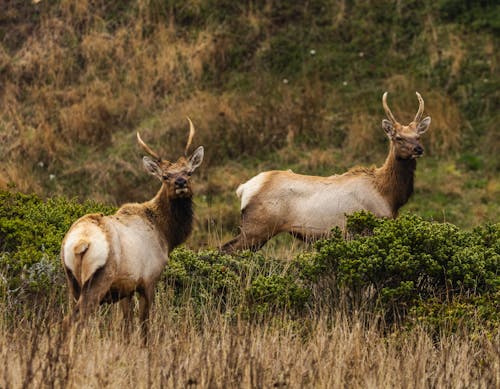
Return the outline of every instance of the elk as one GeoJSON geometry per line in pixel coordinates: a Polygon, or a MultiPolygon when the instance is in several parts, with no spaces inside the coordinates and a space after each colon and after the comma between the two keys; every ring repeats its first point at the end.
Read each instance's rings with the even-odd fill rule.
{"type": "Polygon", "coordinates": [[[326,236],[335,225],[345,230],[346,215],[362,210],[369,211],[379,217],[395,218],[400,208],[407,202],[413,191],[416,159],[423,155],[424,150],[420,142],[420,137],[429,127],[432,119],[428,116],[423,119],[424,101],[420,94],[416,92],[419,103],[419,107],[414,120],[405,126],[398,122],[387,105],[387,91],[382,97],[382,104],[388,119],[382,120],[382,126],[390,141],[389,152],[383,165],[378,168],[355,167],[343,174],[324,177],[295,174],[291,171],[272,171],[262,172],[238,187],[236,192],[241,201],[241,219],[240,234],[222,246],[221,251],[229,253],[241,249],[257,250],[276,234],[286,232],[304,240],[311,240],[326,236]]]}
{"type": "Polygon", "coordinates": [[[188,118],[190,129],[184,155],[174,162],[163,159],[146,144],[137,132],[138,145],[151,157],[143,156],[143,164],[146,171],[161,181],[161,188],[152,199],[143,203],[130,203],[122,205],[115,214],[108,216],[96,213],[83,216],[72,225],[62,241],[61,258],[66,275],[69,290],[76,303],[71,313],[66,317],[65,322],[69,323],[79,317],[84,318],[101,303],[120,301],[127,330],[133,315],[132,298],[137,291],[139,298],[139,315],[143,337],[147,340],[149,310],[152,303],[156,284],[167,262],[170,251],[185,241],[191,232],[193,223],[192,192],[189,178],[193,172],[202,162],[204,154],[203,146],[198,147],[191,156],[187,157],[190,146],[195,132],[193,124],[188,118]]]}

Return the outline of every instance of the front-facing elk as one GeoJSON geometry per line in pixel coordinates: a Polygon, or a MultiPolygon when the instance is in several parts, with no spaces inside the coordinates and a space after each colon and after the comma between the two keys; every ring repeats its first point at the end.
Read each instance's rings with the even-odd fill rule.
{"type": "Polygon", "coordinates": [[[343,174],[324,177],[301,175],[288,171],[270,171],[261,173],[239,186],[236,193],[241,200],[241,221],[240,234],[222,247],[221,251],[228,252],[241,249],[257,250],[272,237],[281,232],[288,232],[297,237],[308,240],[326,236],[335,225],[344,229],[346,215],[362,210],[370,211],[377,216],[392,218],[396,217],[400,208],[407,202],[413,191],[416,165],[416,158],[421,157],[424,151],[419,136],[429,128],[431,117],[422,118],[424,102],[418,91],[419,108],[414,120],[405,126],[397,121],[386,103],[387,91],[382,98],[383,107],[389,120],[383,119],[382,126],[390,140],[389,152],[384,164],[379,168],[368,168],[356,167],[343,174]]]}
{"type": "Polygon", "coordinates": [[[153,158],[144,155],[143,164],[146,171],[161,181],[161,188],[155,196],[147,202],[125,204],[113,215],[89,214],[80,218],[71,226],[62,243],[61,258],[65,271],[70,292],[76,303],[65,323],[71,323],[80,316],[84,318],[101,303],[120,301],[127,329],[133,315],[131,300],[135,292],[139,294],[139,313],[143,336],[147,340],[149,310],[154,297],[155,286],[168,260],[169,252],[186,240],[192,229],[193,216],[190,177],[194,170],[202,163],[204,152],[202,145],[188,158],[187,154],[194,134],[194,127],[189,119],[190,131],[184,155],[175,162],[170,162],[162,158],[143,142],[138,132],[137,139],[141,148],[153,158]]]}

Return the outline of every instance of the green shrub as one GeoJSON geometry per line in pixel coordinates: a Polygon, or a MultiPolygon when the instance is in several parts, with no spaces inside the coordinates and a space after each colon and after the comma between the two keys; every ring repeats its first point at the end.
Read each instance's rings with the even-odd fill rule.
{"type": "Polygon", "coordinates": [[[259,253],[243,252],[233,256],[222,254],[216,251],[203,251],[198,254],[184,248],[180,248],[173,251],[169,259],[169,263],[164,272],[166,283],[174,286],[174,305],[180,305],[186,289],[190,291],[189,296],[192,302],[198,310],[214,305],[224,310],[246,315],[256,313],[267,313],[282,309],[289,311],[297,312],[303,309],[309,297],[309,290],[302,286],[297,272],[285,269],[285,262],[265,257],[259,253]]]}
{"type": "Polygon", "coordinates": [[[477,228],[472,231],[462,231],[452,224],[427,222],[416,216],[405,215],[393,220],[378,219],[364,211],[348,217],[348,234],[353,238],[345,241],[338,229],[330,239],[321,241],[316,244],[317,251],[312,260],[317,262],[316,269],[332,274],[337,283],[336,287],[348,289],[354,299],[364,299],[372,295],[372,302],[385,310],[392,321],[394,315],[403,316],[411,309],[415,309],[430,301],[438,301],[442,304],[454,303],[455,299],[465,296],[487,296],[497,293],[500,289],[500,224],[488,224],[477,228]],[[369,230],[371,235],[359,235],[369,230]]]}
{"type": "Polygon", "coordinates": [[[411,308],[409,318],[407,325],[410,328],[415,325],[422,325],[440,332],[455,332],[461,330],[465,330],[469,332],[480,331],[497,331],[500,324],[500,290],[496,292],[469,296],[463,295],[455,297],[452,301],[448,301],[444,304],[442,299],[434,298],[421,302],[417,305],[411,308]]]}
{"type": "MultiPolygon", "coordinates": [[[[194,252],[182,247],[173,251],[163,275],[167,290],[173,297],[170,301],[173,311],[184,309],[187,297],[197,313],[214,308],[227,314],[248,317],[285,313],[300,316],[306,307],[321,310],[325,303],[332,309],[348,300],[347,307],[363,304],[364,308],[380,310],[390,322],[398,318],[408,324],[423,323],[440,328],[455,329],[482,323],[491,330],[499,325],[500,265],[500,223],[482,225],[471,231],[464,231],[451,224],[429,222],[415,216],[404,215],[394,220],[378,219],[364,211],[348,217],[346,236],[336,227],[329,238],[315,243],[316,251],[301,253],[291,262],[265,257],[260,253],[242,252],[231,256],[215,251],[194,252]]],[[[91,212],[111,213],[113,208],[93,203],[80,203],[59,198],[44,201],[33,195],[0,192],[0,298],[11,304],[35,299],[62,303],[65,289],[64,275],[59,260],[60,245],[65,233],[78,217],[91,212]]]]}

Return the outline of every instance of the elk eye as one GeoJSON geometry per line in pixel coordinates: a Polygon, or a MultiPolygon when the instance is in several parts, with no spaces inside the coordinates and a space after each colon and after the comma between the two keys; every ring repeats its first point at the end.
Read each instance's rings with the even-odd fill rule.
{"type": "Polygon", "coordinates": [[[397,141],[401,141],[404,139],[400,136],[396,136],[395,138],[397,141]]]}
{"type": "Polygon", "coordinates": [[[164,180],[168,180],[171,176],[171,175],[167,173],[168,174],[164,174],[163,177],[164,180]]]}
{"type": "Polygon", "coordinates": [[[187,176],[191,176],[192,174],[192,172],[187,172],[187,176]]]}

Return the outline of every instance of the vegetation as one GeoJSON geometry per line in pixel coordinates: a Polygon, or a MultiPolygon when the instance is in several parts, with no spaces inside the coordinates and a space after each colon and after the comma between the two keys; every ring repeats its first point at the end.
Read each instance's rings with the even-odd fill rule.
{"type": "Polygon", "coordinates": [[[68,332],[61,327],[61,319],[67,310],[63,270],[59,263],[58,252],[62,236],[73,219],[86,212],[111,212],[112,208],[55,198],[44,202],[35,196],[1,191],[0,238],[3,243],[0,264],[1,293],[0,308],[0,325],[6,335],[0,338],[3,352],[0,357],[4,367],[0,383],[10,387],[35,383],[48,386],[86,386],[93,382],[106,386],[115,386],[117,380],[127,386],[146,385],[183,386],[188,383],[219,387],[244,382],[248,385],[270,386],[277,383],[297,387],[310,383],[327,387],[335,383],[363,386],[372,380],[381,384],[422,379],[414,370],[416,364],[425,363],[427,374],[426,385],[446,385],[452,382],[499,383],[495,372],[500,336],[500,224],[486,224],[467,232],[447,223],[427,222],[416,216],[404,215],[395,220],[381,220],[363,212],[351,216],[348,221],[350,239],[346,240],[337,229],[329,239],[318,242],[313,251],[301,252],[291,261],[277,259],[258,253],[243,252],[234,257],[203,249],[197,253],[184,248],[175,250],[164,273],[152,317],[151,344],[144,350],[139,333],[128,339],[121,330],[121,313],[114,307],[106,307],[87,323],[86,328],[68,332]],[[412,369],[396,374],[391,362],[399,359],[414,346],[427,357],[406,362],[412,369]],[[442,352],[458,360],[460,372],[451,374],[439,359],[442,352]],[[336,359],[360,370],[356,374],[345,368],[338,367],[334,376],[327,374],[329,364],[336,359]],[[368,352],[368,343],[380,356],[367,359],[361,356],[368,352]],[[299,366],[310,366],[312,370],[304,376],[299,372],[299,366]],[[472,362],[464,357],[473,349],[477,358],[472,362]],[[120,372],[133,361],[132,370],[124,375],[120,372]],[[274,352],[285,353],[279,361],[273,359],[274,352]],[[180,361],[189,355],[188,371],[180,361]],[[266,350],[269,342],[280,344],[277,348],[266,350]],[[81,378],[78,368],[88,371],[88,375],[81,378]],[[224,362],[234,367],[224,373],[224,362]],[[201,362],[208,363],[208,370],[201,369],[201,362]],[[141,373],[145,362],[149,373],[141,373]],[[97,367],[107,365],[108,371],[97,367]],[[26,320],[30,328],[22,327],[26,320]],[[262,366],[274,366],[270,371],[262,366]]]}
{"type": "Polygon", "coordinates": [[[93,1],[15,1],[7,3],[0,14],[0,289],[0,387],[282,387],[499,387],[500,333],[500,175],[498,131],[499,114],[498,41],[500,29],[500,6],[494,1],[425,0],[420,2],[319,0],[296,2],[203,0],[93,1]],[[139,333],[123,334],[118,306],[105,306],[82,328],[64,331],[60,321],[68,310],[67,290],[58,256],[63,235],[75,219],[88,212],[112,213],[117,204],[151,198],[158,185],[142,171],[135,131],[167,156],[177,155],[186,138],[188,115],[198,129],[193,143],[205,145],[206,155],[200,174],[195,179],[196,227],[187,245],[173,252],[159,288],[151,318],[151,343],[142,348],[139,333]],[[272,240],[258,253],[221,254],[213,249],[233,235],[239,222],[236,186],[263,169],[291,169],[305,174],[332,175],[358,164],[382,164],[388,144],[379,122],[384,117],[380,98],[386,89],[395,117],[407,120],[417,111],[416,90],[424,97],[432,128],[423,136],[427,154],[418,162],[415,193],[397,220],[380,220],[362,212],[349,218],[348,240],[336,229],[330,238],[309,246],[282,236],[272,240]]]}
{"type": "MultiPolygon", "coordinates": [[[[500,327],[499,305],[500,285],[500,224],[486,224],[471,231],[464,231],[451,224],[428,222],[416,216],[404,215],[394,220],[377,219],[370,213],[360,212],[349,217],[347,225],[347,241],[337,227],[330,238],[316,243],[314,251],[301,252],[289,262],[256,253],[243,252],[233,256],[205,250],[198,253],[182,248],[173,252],[164,274],[164,283],[173,292],[171,305],[182,310],[186,289],[191,295],[190,305],[200,315],[207,306],[216,303],[215,309],[234,317],[243,316],[249,318],[283,311],[300,317],[307,310],[321,312],[324,303],[330,308],[341,302],[354,309],[363,305],[379,313],[389,323],[400,322],[406,325],[413,320],[444,320],[440,316],[462,303],[463,316],[475,312],[477,317],[472,323],[491,329],[500,327]],[[322,298],[314,292],[322,283],[326,283],[330,292],[322,298]],[[439,303],[444,309],[434,312],[439,303]],[[426,315],[414,316],[418,312],[426,315]]],[[[36,196],[0,191],[2,201],[0,211],[0,237],[3,243],[0,266],[2,296],[12,302],[26,302],[38,297],[38,304],[47,304],[46,296],[62,296],[65,288],[63,270],[59,263],[60,242],[74,219],[86,213],[93,212],[111,213],[113,209],[90,203],[81,204],[59,198],[42,201],[36,196]]],[[[451,327],[455,328],[462,323],[450,322],[451,327]]]]}
{"type": "MultiPolygon", "coordinates": [[[[313,252],[300,253],[290,262],[255,253],[243,252],[234,256],[203,250],[198,253],[182,248],[173,252],[164,274],[164,283],[173,291],[172,304],[178,309],[182,309],[184,293],[189,290],[192,307],[200,314],[210,303],[217,302],[215,308],[230,315],[252,317],[256,314],[273,314],[280,311],[299,316],[307,309],[315,311],[324,304],[335,307],[341,301],[353,308],[362,303],[373,308],[391,323],[398,317],[404,323],[413,313],[426,311],[438,303],[445,309],[433,313],[440,315],[456,303],[482,302],[475,322],[497,329],[500,325],[499,309],[500,277],[500,224],[487,224],[470,231],[462,231],[453,225],[425,221],[416,216],[404,215],[394,220],[377,219],[369,213],[361,212],[349,217],[347,234],[351,237],[346,240],[339,229],[334,230],[331,238],[317,242],[313,252]],[[327,279],[331,300],[315,296],[314,290],[322,279],[327,279]]],[[[88,212],[104,211],[110,213],[112,209],[90,203],[80,204],[59,198],[49,200],[45,203],[35,196],[1,192],[2,204],[0,211],[0,237],[3,243],[0,265],[0,273],[3,284],[0,290],[12,301],[22,302],[27,296],[30,302],[38,295],[40,304],[44,305],[43,296],[59,296],[65,287],[62,267],[59,262],[60,243],[72,220],[88,212]]],[[[479,307],[468,304],[475,312],[479,307]]]]}

